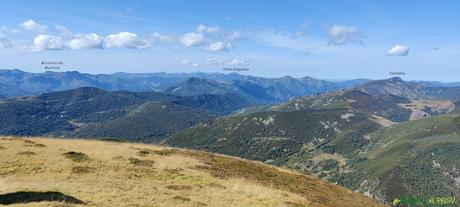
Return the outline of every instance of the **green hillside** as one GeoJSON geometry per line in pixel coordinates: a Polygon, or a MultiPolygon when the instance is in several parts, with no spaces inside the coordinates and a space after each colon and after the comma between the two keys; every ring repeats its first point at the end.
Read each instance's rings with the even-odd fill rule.
{"type": "Polygon", "coordinates": [[[157,139],[167,137],[173,133],[192,126],[198,123],[210,120],[217,116],[205,111],[167,102],[147,102],[149,103],[142,104],[132,109],[125,116],[111,120],[87,126],[77,130],[71,135],[79,137],[107,137],[116,138],[134,141],[147,142],[153,142],[157,139]]]}
{"type": "Polygon", "coordinates": [[[375,198],[388,201],[401,196],[443,197],[454,196],[460,199],[460,175],[458,171],[460,167],[460,115],[443,115],[400,124],[394,127],[384,128],[370,135],[373,144],[355,160],[360,160],[350,165],[351,170],[338,180],[339,183],[351,188],[367,192],[375,198]]]}

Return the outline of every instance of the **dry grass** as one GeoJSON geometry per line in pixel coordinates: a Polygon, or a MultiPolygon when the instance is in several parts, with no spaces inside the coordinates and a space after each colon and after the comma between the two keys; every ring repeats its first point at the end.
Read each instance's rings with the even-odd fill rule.
{"type": "Polygon", "coordinates": [[[389,127],[395,125],[396,123],[389,120],[381,116],[373,115],[372,116],[370,120],[375,122],[383,127],[389,127]]]}
{"type": "Polygon", "coordinates": [[[86,203],[85,205],[74,205],[57,202],[46,202],[22,204],[16,206],[210,206],[354,206],[383,206],[359,194],[323,181],[259,163],[228,157],[199,152],[164,148],[151,145],[81,140],[71,140],[40,138],[33,138],[33,145],[42,145],[47,147],[37,147],[24,149],[24,144],[32,144],[23,139],[13,138],[1,138],[0,143],[2,147],[0,159],[0,195],[20,191],[56,191],[79,199],[86,203]],[[26,151],[33,152],[35,155],[22,156],[17,154],[26,151]],[[75,153],[85,161],[75,161],[67,156],[75,157],[75,153]]]}
{"type": "Polygon", "coordinates": [[[420,101],[415,100],[410,103],[404,104],[397,104],[400,106],[404,108],[412,110],[411,117],[410,115],[410,120],[416,120],[430,116],[428,113],[421,111],[426,107],[430,107],[433,111],[441,113],[448,113],[452,112],[455,108],[455,106],[454,102],[449,100],[435,101],[426,100],[420,101]]]}

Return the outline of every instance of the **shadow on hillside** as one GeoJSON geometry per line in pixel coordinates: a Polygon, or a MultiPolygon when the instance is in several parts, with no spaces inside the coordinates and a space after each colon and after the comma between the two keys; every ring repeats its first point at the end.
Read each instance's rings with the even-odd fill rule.
{"type": "Polygon", "coordinates": [[[11,204],[25,203],[36,202],[48,201],[63,202],[73,204],[84,204],[84,202],[78,199],[71,196],[66,195],[59,192],[28,192],[20,191],[22,192],[17,192],[5,194],[1,194],[0,197],[0,204],[6,205],[11,204]]]}

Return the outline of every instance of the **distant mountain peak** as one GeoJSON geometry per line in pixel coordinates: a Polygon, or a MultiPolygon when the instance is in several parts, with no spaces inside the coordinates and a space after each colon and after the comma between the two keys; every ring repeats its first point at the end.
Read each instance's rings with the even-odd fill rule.
{"type": "Polygon", "coordinates": [[[404,80],[400,77],[393,77],[387,80],[390,80],[388,81],[395,82],[404,82],[404,80]]]}

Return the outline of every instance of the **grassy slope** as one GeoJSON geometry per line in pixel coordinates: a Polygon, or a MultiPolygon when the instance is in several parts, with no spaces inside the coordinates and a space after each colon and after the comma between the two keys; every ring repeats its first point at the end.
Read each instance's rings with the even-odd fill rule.
{"type": "MultiPolygon", "coordinates": [[[[315,178],[298,174],[252,161],[194,151],[165,148],[150,145],[82,140],[63,140],[39,138],[23,139],[4,137],[0,139],[1,152],[0,161],[0,195],[18,191],[58,191],[82,200],[88,206],[255,206],[354,206],[383,206],[360,194],[315,178]],[[85,154],[70,158],[63,155],[71,151],[85,154]]],[[[62,203],[50,202],[23,204],[17,206],[62,206],[62,203]]]]}

